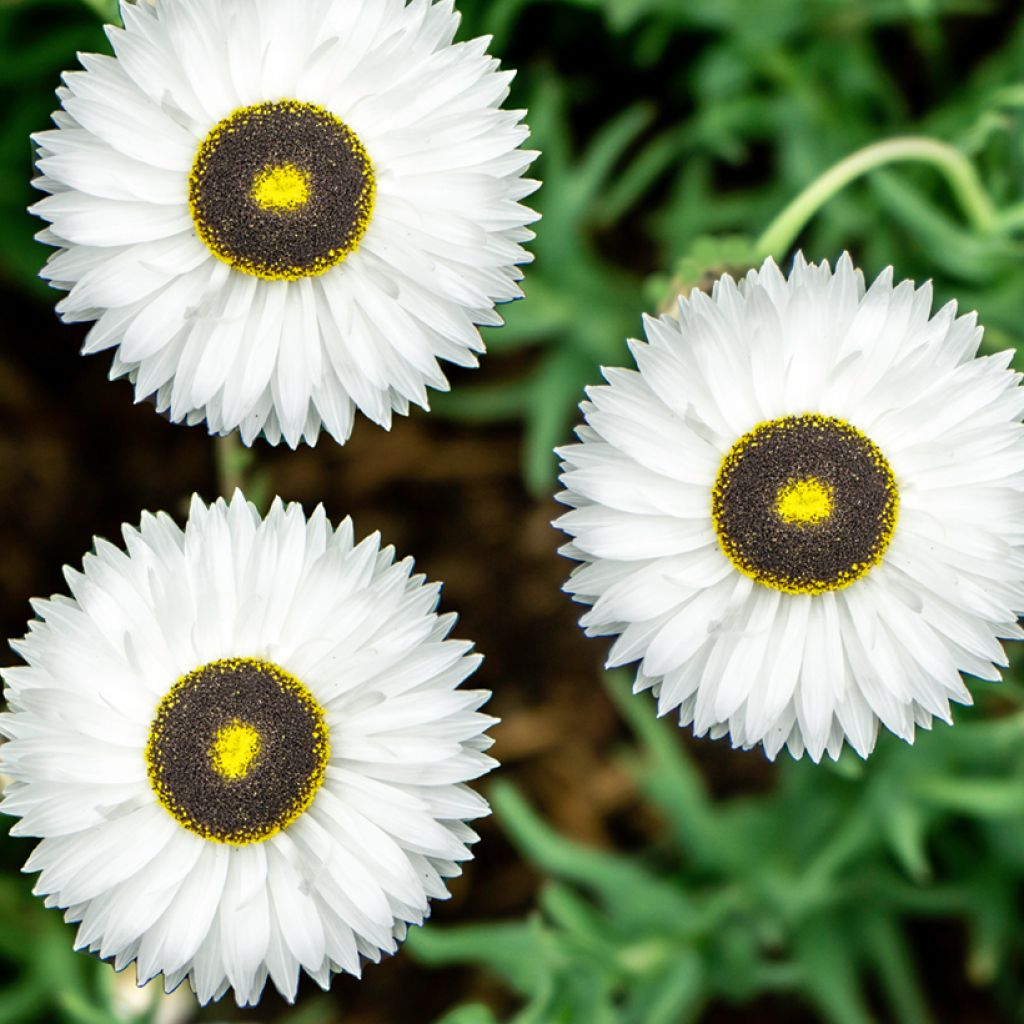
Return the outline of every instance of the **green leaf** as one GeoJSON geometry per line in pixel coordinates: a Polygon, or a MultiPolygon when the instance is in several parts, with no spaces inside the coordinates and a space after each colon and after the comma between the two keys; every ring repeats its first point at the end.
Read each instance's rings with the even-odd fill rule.
{"type": "Polygon", "coordinates": [[[700,772],[686,754],[678,729],[669,721],[658,721],[648,693],[633,695],[630,674],[620,670],[602,674],[605,688],[642,744],[649,762],[640,782],[648,796],[665,814],[673,827],[677,843],[698,863],[706,866],[722,863],[728,856],[725,838],[711,806],[700,772]]]}
{"type": "Polygon", "coordinates": [[[927,247],[934,263],[957,280],[986,281],[1019,261],[1024,254],[1020,245],[1000,236],[980,236],[963,227],[936,204],[894,172],[878,171],[872,176],[871,185],[880,198],[887,213],[912,233],[916,243],[927,247]]]}
{"type": "Polygon", "coordinates": [[[916,971],[906,940],[894,923],[892,916],[873,908],[864,910],[861,916],[861,927],[864,940],[863,950],[865,958],[873,963],[892,1013],[892,1018],[903,1024],[932,1024],[933,1018],[916,977],[916,971]]]}
{"type": "Polygon", "coordinates": [[[595,893],[608,906],[628,919],[648,917],[677,924],[682,933],[696,910],[684,893],[626,858],[574,843],[547,827],[510,783],[496,782],[489,790],[496,816],[510,838],[530,860],[556,877],[583,885],[595,893]]]}
{"type": "Polygon", "coordinates": [[[629,1024],[686,1024],[697,1021],[708,998],[702,960],[696,952],[679,950],[669,967],[656,977],[635,985],[625,1016],[629,1024]]]}
{"type": "Polygon", "coordinates": [[[446,929],[431,927],[411,931],[407,943],[409,949],[415,957],[428,964],[444,964],[474,962],[484,965],[503,978],[517,991],[524,995],[531,995],[545,988],[552,968],[550,957],[552,942],[537,917],[526,921],[506,924],[474,925],[446,929]]]}
{"type": "Polygon", "coordinates": [[[918,882],[928,881],[932,874],[926,848],[929,817],[919,806],[902,799],[895,799],[885,803],[882,810],[882,825],[891,849],[908,875],[918,882]]]}
{"type": "Polygon", "coordinates": [[[57,994],[57,1001],[67,1020],[74,1024],[122,1024],[113,1013],[92,1006],[79,992],[68,990],[59,990],[57,994]]]}
{"type": "Polygon", "coordinates": [[[458,1007],[437,1020],[436,1024],[497,1024],[497,1019],[487,1007],[477,1004],[458,1007]]]}
{"type": "Polygon", "coordinates": [[[583,398],[578,390],[581,379],[585,379],[594,369],[592,362],[570,349],[554,350],[548,355],[531,383],[528,406],[529,412],[523,444],[524,477],[529,488],[535,495],[548,494],[555,476],[557,464],[554,448],[570,439],[572,415],[575,404],[583,398]]]}
{"type": "Polygon", "coordinates": [[[483,422],[512,420],[523,415],[530,403],[531,387],[529,380],[521,378],[499,384],[468,386],[434,396],[431,403],[433,411],[457,420],[483,422]]]}
{"type": "Polygon", "coordinates": [[[874,1024],[874,1018],[865,1001],[859,985],[849,935],[848,922],[839,916],[808,921],[795,934],[795,952],[802,969],[804,993],[828,1024],[874,1024]]]}
{"type": "Polygon", "coordinates": [[[947,776],[916,779],[913,784],[913,793],[930,804],[973,817],[1017,817],[1024,813],[1024,780],[997,778],[963,778],[947,776]]]}
{"type": "Polygon", "coordinates": [[[101,18],[104,22],[112,24],[120,25],[121,23],[118,0],[82,0],[83,4],[90,9],[101,18]]]}

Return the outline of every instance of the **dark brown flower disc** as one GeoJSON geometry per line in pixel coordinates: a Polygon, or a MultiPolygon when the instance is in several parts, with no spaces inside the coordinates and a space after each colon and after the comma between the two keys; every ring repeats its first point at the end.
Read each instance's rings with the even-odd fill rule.
{"type": "Polygon", "coordinates": [[[764,422],[741,437],[724,457],[712,493],[712,517],[721,547],[736,568],[766,586],[792,594],[815,594],[846,587],[879,563],[892,538],[898,513],[898,490],[892,470],[879,448],[864,434],[843,420],[813,412],[764,422]]]}
{"type": "Polygon", "coordinates": [[[262,841],[286,827],[309,807],[324,778],[329,751],[328,732],[322,708],[302,683],[276,665],[259,659],[235,658],[209,662],[185,676],[162,698],[151,726],[145,754],[150,783],[162,805],[187,829],[207,839],[238,845],[262,841]]]}
{"type": "Polygon", "coordinates": [[[323,273],[343,260],[357,247],[369,224],[375,199],[375,177],[370,159],[360,140],[341,120],[321,106],[284,99],[241,108],[214,126],[198,149],[189,180],[189,204],[196,230],[205,245],[219,258],[241,272],[272,280],[294,280],[323,273]]]}

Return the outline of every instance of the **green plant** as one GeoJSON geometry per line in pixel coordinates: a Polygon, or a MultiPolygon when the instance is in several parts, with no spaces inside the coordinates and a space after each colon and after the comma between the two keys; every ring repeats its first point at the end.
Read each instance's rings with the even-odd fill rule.
{"type": "MultiPolygon", "coordinates": [[[[974,985],[994,987],[1011,1020],[1024,1010],[1024,987],[1013,968],[1022,950],[1014,909],[1024,882],[1024,697],[1016,682],[986,700],[992,719],[969,714],[953,729],[940,725],[910,747],[887,735],[868,763],[847,751],[836,764],[781,764],[776,787],[769,795],[712,800],[673,723],[655,720],[648,696],[634,697],[624,673],[607,676],[608,689],[639,741],[623,754],[642,794],[659,813],[664,825],[659,843],[635,857],[581,846],[551,830],[509,783],[496,783],[490,791],[500,823],[520,852],[548,878],[540,893],[540,911],[526,920],[416,932],[409,942],[416,955],[430,964],[470,961],[497,973],[526,1003],[510,1020],[517,1024],[592,1021],[602,1024],[676,1024],[698,1020],[704,1008],[718,999],[744,1004],[766,993],[795,993],[830,1024],[863,1024],[880,1019],[916,1024],[936,1020],[908,930],[909,923],[962,918],[970,935],[964,971],[974,985]]],[[[444,1023],[494,1021],[484,1007],[455,1010],[444,1023]]]]}

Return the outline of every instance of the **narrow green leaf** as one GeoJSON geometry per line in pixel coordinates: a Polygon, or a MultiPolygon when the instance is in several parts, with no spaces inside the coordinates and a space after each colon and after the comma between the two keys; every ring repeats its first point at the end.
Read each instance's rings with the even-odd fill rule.
{"type": "Polygon", "coordinates": [[[550,942],[539,920],[535,918],[522,922],[476,925],[448,928],[431,927],[411,930],[407,943],[408,948],[417,959],[432,965],[473,962],[485,965],[508,982],[514,989],[524,995],[532,995],[544,988],[553,965],[550,956],[543,955],[545,950],[550,951],[550,942]]]}
{"type": "Polygon", "coordinates": [[[66,990],[60,990],[57,994],[57,1000],[63,1015],[70,1024],[121,1024],[115,1015],[93,1006],[86,998],[76,991],[66,990]]]}
{"type": "Polygon", "coordinates": [[[488,791],[499,822],[527,858],[556,877],[581,884],[596,893],[610,907],[627,916],[652,914],[679,923],[682,929],[695,913],[695,908],[682,891],[659,878],[625,857],[574,843],[555,832],[537,815],[513,786],[504,782],[495,782],[488,791]]]}
{"type": "Polygon", "coordinates": [[[882,826],[891,849],[908,875],[920,883],[926,881],[932,876],[926,848],[929,818],[922,808],[902,799],[892,799],[882,807],[882,826]]]}
{"type": "Polygon", "coordinates": [[[636,985],[626,1011],[623,1024],[689,1024],[698,1020],[709,996],[701,957],[695,952],[680,950],[671,965],[657,977],[636,985]]]}
{"type": "Polygon", "coordinates": [[[472,422],[489,422],[510,420],[523,416],[529,407],[531,391],[531,384],[528,378],[521,378],[494,385],[470,385],[445,393],[439,393],[431,398],[432,411],[456,420],[472,422]]]}
{"type": "Polygon", "coordinates": [[[827,1024],[875,1024],[874,1018],[867,1005],[860,987],[846,922],[839,916],[806,922],[795,934],[795,951],[802,968],[803,988],[806,997],[817,1009],[827,1024]]]}
{"type": "Polygon", "coordinates": [[[709,865],[721,863],[725,854],[721,832],[699,771],[687,755],[678,729],[669,722],[657,719],[649,694],[632,694],[632,675],[624,670],[605,672],[602,677],[607,691],[643,746],[650,761],[641,778],[645,791],[667,816],[673,827],[677,842],[698,864],[709,865]]]}
{"type": "Polygon", "coordinates": [[[570,440],[572,413],[577,403],[583,399],[582,386],[587,380],[596,375],[596,367],[571,349],[560,349],[547,356],[532,380],[529,399],[529,412],[525,430],[522,455],[525,479],[528,487],[535,495],[550,494],[556,475],[557,463],[553,448],[570,440]]]}
{"type": "Polygon", "coordinates": [[[1024,814],[1024,781],[1019,779],[993,778],[964,778],[952,776],[921,778],[913,781],[913,793],[930,803],[949,811],[960,812],[972,817],[1014,817],[1024,814]]]}
{"type": "Polygon", "coordinates": [[[860,918],[860,925],[864,941],[864,957],[873,964],[882,985],[882,990],[892,1012],[892,1019],[904,1024],[933,1024],[933,1018],[917,979],[916,969],[905,939],[893,922],[892,916],[878,908],[863,908],[860,918]]]}

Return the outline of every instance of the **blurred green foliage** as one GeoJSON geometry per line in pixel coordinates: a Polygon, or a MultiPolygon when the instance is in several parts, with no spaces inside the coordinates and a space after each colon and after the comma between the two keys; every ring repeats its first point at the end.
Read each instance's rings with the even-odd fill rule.
{"type": "MultiPolygon", "coordinates": [[[[917,921],[917,938],[937,920],[957,919],[970,936],[963,982],[990,987],[1008,1022],[1024,1016],[1023,942],[1018,910],[1024,873],[1024,691],[1013,682],[983,696],[994,719],[958,711],[956,727],[921,734],[912,748],[885,734],[868,763],[847,751],[836,764],[785,763],[772,794],[713,801],[671,722],[656,720],[651,698],[632,696],[625,673],[608,676],[609,691],[634,730],[640,747],[624,752],[641,792],[664,820],[663,843],[634,857],[583,847],[551,830],[508,783],[495,783],[489,791],[500,822],[520,852],[546,875],[538,912],[528,920],[418,931],[409,938],[411,951],[428,963],[474,962],[498,974],[526,1003],[508,1024],[687,1024],[715,1000],[743,1004],[764,994],[795,993],[828,1024],[918,1024],[966,1019],[929,996],[920,954],[907,926],[917,921]]],[[[496,1017],[480,1005],[449,1013],[442,1024],[495,1024],[496,1017]]]]}

